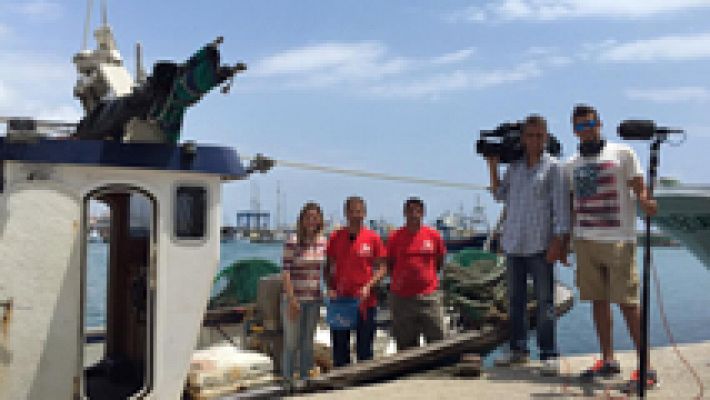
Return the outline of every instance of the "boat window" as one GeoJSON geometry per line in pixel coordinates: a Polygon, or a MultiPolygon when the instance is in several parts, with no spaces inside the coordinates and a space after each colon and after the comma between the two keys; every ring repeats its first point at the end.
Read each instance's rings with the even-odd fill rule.
{"type": "Polygon", "coordinates": [[[175,236],[179,239],[200,239],[204,238],[206,231],[207,190],[204,187],[190,186],[181,186],[177,188],[175,206],[175,236]]]}
{"type": "Polygon", "coordinates": [[[149,236],[151,228],[151,223],[153,219],[152,212],[152,203],[147,197],[140,194],[131,194],[129,204],[129,237],[133,239],[146,238],[149,236]]]}

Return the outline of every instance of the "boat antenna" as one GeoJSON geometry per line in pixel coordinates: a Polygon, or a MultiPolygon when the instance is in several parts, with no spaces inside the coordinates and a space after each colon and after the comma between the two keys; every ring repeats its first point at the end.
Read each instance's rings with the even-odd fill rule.
{"type": "Polygon", "coordinates": [[[136,82],[139,84],[144,83],[147,79],[146,73],[143,67],[143,55],[142,46],[140,42],[136,42],[136,82]]]}
{"type": "Polygon", "coordinates": [[[102,26],[107,26],[108,24],[107,11],[107,7],[106,0],[102,0],[101,7],[102,5],[102,26]]]}
{"type": "Polygon", "coordinates": [[[87,0],[87,12],[85,22],[83,38],[82,50],[88,50],[88,39],[90,27],[90,23],[92,11],[93,0],[87,0]]]}
{"type": "Polygon", "coordinates": [[[281,224],[281,189],[280,182],[281,181],[277,180],[276,185],[276,216],[275,221],[277,231],[280,228],[281,224]]]}

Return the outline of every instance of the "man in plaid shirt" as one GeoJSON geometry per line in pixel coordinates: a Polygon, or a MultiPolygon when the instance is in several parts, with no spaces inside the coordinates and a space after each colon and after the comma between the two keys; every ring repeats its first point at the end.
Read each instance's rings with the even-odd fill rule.
{"type": "Polygon", "coordinates": [[[559,370],[555,331],[554,290],[554,263],[559,260],[566,263],[565,243],[569,230],[569,198],[563,168],[559,161],[544,151],[548,136],[546,120],[538,115],[527,116],[522,129],[521,140],[525,151],[523,159],[511,163],[501,181],[498,177],[498,158],[489,156],[488,161],[492,191],[496,199],[504,203],[506,211],[501,240],[502,247],[508,257],[507,272],[509,303],[509,317],[511,326],[510,352],[496,361],[496,365],[525,364],[528,359],[527,334],[528,329],[527,306],[527,275],[532,275],[537,303],[537,338],[544,374],[556,374],[559,370]]]}

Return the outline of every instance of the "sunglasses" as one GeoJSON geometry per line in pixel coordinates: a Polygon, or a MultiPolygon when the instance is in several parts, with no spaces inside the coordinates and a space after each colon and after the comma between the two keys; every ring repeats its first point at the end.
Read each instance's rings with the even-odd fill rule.
{"type": "Polygon", "coordinates": [[[599,122],[596,120],[589,120],[583,122],[577,123],[576,122],[573,126],[575,131],[582,131],[588,129],[594,128],[594,127],[598,126],[599,122]]]}

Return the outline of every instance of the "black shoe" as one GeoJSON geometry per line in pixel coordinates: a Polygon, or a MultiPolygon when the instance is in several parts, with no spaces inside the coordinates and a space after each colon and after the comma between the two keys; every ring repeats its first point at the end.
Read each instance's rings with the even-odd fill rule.
{"type": "MultiPolygon", "coordinates": [[[[621,391],[626,394],[630,395],[638,393],[638,389],[640,374],[638,370],[634,370],[631,374],[630,380],[626,381],[621,391]]],[[[655,370],[648,370],[647,373],[646,389],[651,389],[655,388],[659,386],[659,382],[657,374],[655,370]]]]}
{"type": "Polygon", "coordinates": [[[611,361],[597,360],[592,367],[584,371],[580,375],[580,379],[583,381],[592,381],[595,377],[610,378],[620,373],[621,371],[620,367],[618,362],[614,360],[611,361]]]}

